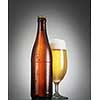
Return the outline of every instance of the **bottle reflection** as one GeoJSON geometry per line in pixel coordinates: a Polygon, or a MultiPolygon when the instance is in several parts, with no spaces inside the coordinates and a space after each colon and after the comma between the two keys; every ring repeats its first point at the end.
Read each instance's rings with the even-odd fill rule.
{"type": "Polygon", "coordinates": [[[32,98],[32,100],[53,100],[55,99],[49,98],[32,98]]]}
{"type": "Polygon", "coordinates": [[[63,99],[59,98],[32,98],[32,100],[67,100],[69,99],[65,99],[61,98],[63,99]]]}

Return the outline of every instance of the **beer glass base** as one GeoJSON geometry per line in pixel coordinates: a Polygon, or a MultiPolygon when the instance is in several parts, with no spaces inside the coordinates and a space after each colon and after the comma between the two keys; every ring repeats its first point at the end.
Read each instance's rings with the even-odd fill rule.
{"type": "Polygon", "coordinates": [[[61,96],[59,93],[54,93],[53,97],[51,98],[58,99],[68,99],[68,97],[61,96]]]}

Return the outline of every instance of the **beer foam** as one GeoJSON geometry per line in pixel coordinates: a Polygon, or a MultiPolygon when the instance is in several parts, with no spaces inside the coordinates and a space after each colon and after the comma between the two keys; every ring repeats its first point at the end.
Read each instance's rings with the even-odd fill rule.
{"type": "Polygon", "coordinates": [[[64,40],[60,39],[53,39],[51,42],[50,47],[51,45],[51,49],[66,49],[66,44],[64,40]]]}

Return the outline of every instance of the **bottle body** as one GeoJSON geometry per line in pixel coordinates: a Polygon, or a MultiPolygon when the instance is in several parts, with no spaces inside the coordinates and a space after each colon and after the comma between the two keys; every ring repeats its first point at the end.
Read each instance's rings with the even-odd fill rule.
{"type": "Polygon", "coordinates": [[[31,96],[32,98],[37,97],[51,97],[52,95],[52,56],[51,51],[47,37],[46,30],[46,19],[44,18],[38,18],[38,30],[36,40],[33,47],[31,59],[31,96]]]}

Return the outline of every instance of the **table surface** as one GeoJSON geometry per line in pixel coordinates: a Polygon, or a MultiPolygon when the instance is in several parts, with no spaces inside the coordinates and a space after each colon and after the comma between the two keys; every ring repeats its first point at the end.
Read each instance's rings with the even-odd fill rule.
{"type": "MultiPolygon", "coordinates": [[[[65,99],[52,98],[34,98],[33,100],[73,100],[71,98],[65,99]]],[[[33,99],[20,99],[21,100],[31,100],[33,99]]],[[[74,100],[76,100],[75,98],[74,100]]],[[[80,98],[79,100],[81,100],[80,98]]],[[[19,99],[18,99],[18,100],[19,100],[19,99]]]]}

